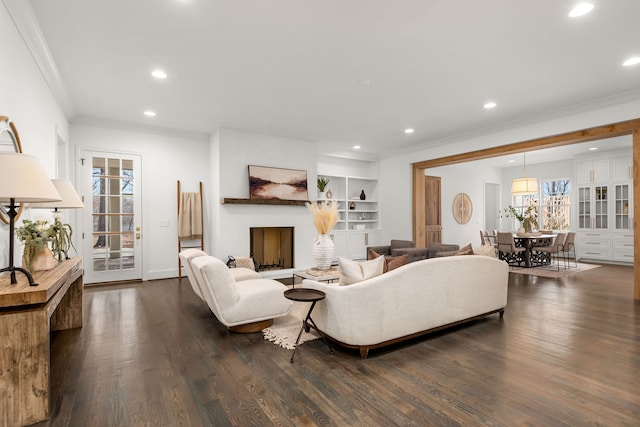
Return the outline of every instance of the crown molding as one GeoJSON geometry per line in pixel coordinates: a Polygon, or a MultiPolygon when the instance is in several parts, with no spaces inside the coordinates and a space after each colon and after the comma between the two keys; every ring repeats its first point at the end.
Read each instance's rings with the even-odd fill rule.
{"type": "Polygon", "coordinates": [[[76,114],[69,97],[68,92],[49,49],[46,41],[31,7],[29,1],[21,0],[2,0],[9,14],[49,87],[52,93],[68,120],[76,114]]]}

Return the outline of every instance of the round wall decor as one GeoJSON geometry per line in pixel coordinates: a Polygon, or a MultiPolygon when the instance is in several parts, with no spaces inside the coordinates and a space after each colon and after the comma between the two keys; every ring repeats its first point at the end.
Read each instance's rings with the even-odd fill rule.
{"type": "Polygon", "coordinates": [[[459,193],[454,197],[452,209],[454,218],[460,224],[464,224],[468,223],[471,217],[473,210],[472,202],[468,194],[464,193],[459,193]]]}

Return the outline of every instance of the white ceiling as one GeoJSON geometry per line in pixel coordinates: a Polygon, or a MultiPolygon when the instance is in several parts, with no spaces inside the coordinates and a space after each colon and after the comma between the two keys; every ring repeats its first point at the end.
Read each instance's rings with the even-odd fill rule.
{"type": "Polygon", "coordinates": [[[30,0],[31,6],[67,91],[75,121],[87,118],[203,133],[222,127],[320,142],[324,152],[351,152],[354,143],[362,146],[361,153],[372,156],[434,143],[439,139],[506,126],[617,97],[640,98],[640,66],[622,68],[621,63],[631,56],[640,56],[640,0],[593,0],[595,11],[575,20],[566,15],[578,1],[560,0],[347,0],[109,0],[30,0]],[[159,66],[170,76],[162,82],[150,77],[150,71],[159,66]],[[483,110],[483,103],[492,100],[499,104],[494,110],[483,110]],[[156,110],[156,118],[144,117],[143,110],[156,110]],[[416,128],[413,135],[404,135],[405,127],[416,128]]]}

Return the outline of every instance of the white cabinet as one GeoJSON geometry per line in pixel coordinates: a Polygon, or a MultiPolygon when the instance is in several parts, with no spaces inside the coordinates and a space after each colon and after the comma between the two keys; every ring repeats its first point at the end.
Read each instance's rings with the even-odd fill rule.
{"type": "Polygon", "coordinates": [[[333,231],[330,236],[334,243],[335,249],[334,257],[333,262],[337,261],[338,257],[344,257],[349,258],[349,234],[345,231],[333,231]]]}
{"type": "Polygon", "coordinates": [[[578,186],[577,226],[578,230],[609,230],[609,216],[610,194],[608,185],[592,185],[588,186],[578,186]]]}
{"type": "Polygon", "coordinates": [[[601,260],[610,260],[626,262],[633,262],[634,243],[633,232],[633,186],[632,181],[633,167],[631,154],[618,153],[610,158],[595,158],[576,162],[577,195],[576,199],[577,205],[575,210],[577,222],[576,250],[578,258],[601,260]]]}
{"type": "Polygon", "coordinates": [[[578,232],[576,236],[576,252],[578,258],[609,260],[611,259],[611,233],[605,232],[597,232],[578,232]]]}
{"type": "Polygon", "coordinates": [[[598,160],[590,160],[580,161],[576,163],[576,178],[578,184],[601,183],[605,183],[610,181],[610,159],[602,159],[598,160]]]}
{"type": "Polygon", "coordinates": [[[632,263],[634,262],[634,235],[632,231],[627,232],[614,232],[612,239],[612,258],[617,261],[627,262],[632,263]]]}
{"type": "Polygon", "coordinates": [[[631,181],[633,178],[633,160],[631,155],[623,157],[615,158],[612,161],[613,165],[612,170],[612,179],[614,182],[619,181],[631,181]]]}

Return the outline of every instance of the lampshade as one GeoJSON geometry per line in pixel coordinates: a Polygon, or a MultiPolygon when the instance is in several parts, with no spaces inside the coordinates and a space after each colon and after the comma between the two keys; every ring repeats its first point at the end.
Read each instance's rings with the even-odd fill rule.
{"type": "Polygon", "coordinates": [[[27,202],[41,202],[60,201],[61,197],[49,178],[43,165],[39,159],[33,156],[20,153],[6,153],[4,152],[0,154],[0,203],[8,203],[12,198],[16,203],[27,202]]]}
{"type": "Polygon", "coordinates": [[[537,179],[533,178],[526,178],[526,153],[523,153],[523,178],[514,179],[512,182],[512,194],[517,195],[538,194],[538,186],[537,179]]]}
{"type": "Polygon", "coordinates": [[[71,182],[67,180],[51,180],[51,181],[60,195],[62,199],[61,201],[47,202],[32,203],[27,207],[39,209],[47,208],[52,209],[63,209],[84,208],[84,205],[81,199],[75,190],[71,182]]]}
{"type": "Polygon", "coordinates": [[[517,195],[534,194],[538,194],[538,184],[536,178],[520,178],[512,180],[512,194],[517,195]]]}

